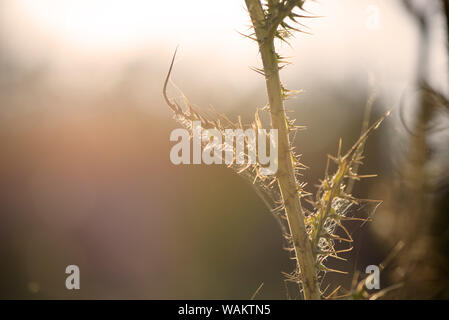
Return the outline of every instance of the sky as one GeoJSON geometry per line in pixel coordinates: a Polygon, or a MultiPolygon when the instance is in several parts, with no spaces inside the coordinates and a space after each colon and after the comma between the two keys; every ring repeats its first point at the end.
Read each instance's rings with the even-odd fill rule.
{"type": "MultiPolygon", "coordinates": [[[[235,89],[244,88],[258,78],[249,70],[249,66],[258,66],[257,47],[238,32],[248,34],[249,19],[242,0],[225,1],[197,0],[193,1],[95,0],[15,0],[3,2],[2,17],[3,45],[20,65],[32,67],[41,64],[49,66],[54,84],[66,86],[90,87],[99,82],[106,83],[135,58],[153,65],[167,64],[176,45],[180,47],[177,63],[180,67],[180,73],[192,71],[185,66],[200,66],[201,73],[195,71],[195,77],[201,77],[204,82],[220,81],[230,82],[235,89]]],[[[320,18],[302,20],[312,35],[297,34],[290,47],[284,44],[279,45],[281,53],[289,57],[294,66],[286,69],[283,76],[286,81],[294,79],[302,83],[339,82],[351,79],[374,77],[376,82],[391,99],[391,104],[398,100],[398,93],[409,86],[414,73],[418,44],[416,26],[397,1],[385,0],[323,0],[306,2],[306,9],[320,18]]],[[[432,57],[432,82],[438,87],[445,83],[446,74],[437,70],[447,70],[443,44],[431,47],[432,57]]],[[[433,35],[436,40],[442,40],[444,36],[436,31],[433,35]]],[[[435,18],[436,27],[443,22],[435,18]]]]}

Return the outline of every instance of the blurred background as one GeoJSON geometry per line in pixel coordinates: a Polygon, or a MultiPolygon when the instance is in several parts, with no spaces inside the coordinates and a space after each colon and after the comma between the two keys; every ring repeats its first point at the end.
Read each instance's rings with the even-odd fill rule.
{"type": "MultiPolygon", "coordinates": [[[[284,250],[280,227],[248,183],[223,166],[174,166],[169,159],[171,130],[178,127],[162,98],[162,87],[174,49],[180,45],[172,79],[193,104],[204,107],[211,105],[234,120],[239,114],[249,123],[256,109],[266,105],[265,80],[248,67],[260,67],[257,45],[238,33],[249,33],[249,20],[243,0],[224,1],[54,0],[0,0],[0,225],[0,298],[53,299],[249,299],[263,282],[258,299],[296,298],[296,288],[285,284],[281,272],[290,272],[294,266],[284,250]],[[65,288],[65,267],[71,264],[80,266],[82,290],[70,291],[65,288]]],[[[406,244],[382,274],[381,288],[404,282],[402,287],[391,292],[390,298],[448,298],[448,289],[448,175],[449,163],[447,107],[448,79],[446,1],[354,0],[306,2],[306,9],[320,18],[302,19],[309,34],[299,33],[287,44],[279,44],[280,52],[292,62],[281,74],[285,87],[304,91],[286,104],[299,124],[309,128],[295,137],[295,144],[309,170],[303,172],[310,191],[314,191],[319,178],[323,177],[327,154],[335,154],[340,136],[345,150],[355,142],[360,133],[366,101],[375,94],[372,121],[391,108],[394,113],[368,141],[365,160],[360,172],[365,174],[378,173],[378,178],[355,183],[356,196],[384,200],[370,223],[349,225],[356,247],[346,256],[349,261],[335,265],[349,274],[326,276],[324,282],[339,283],[349,291],[354,272],[382,262],[399,242],[406,244]]],[[[171,86],[169,94],[178,99],[181,94],[171,86]]]]}

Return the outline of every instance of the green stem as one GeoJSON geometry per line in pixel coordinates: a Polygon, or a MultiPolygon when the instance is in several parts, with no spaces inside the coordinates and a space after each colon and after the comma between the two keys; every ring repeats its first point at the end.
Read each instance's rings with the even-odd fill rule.
{"type": "Polygon", "coordinates": [[[290,234],[292,239],[293,246],[301,276],[301,281],[305,299],[320,299],[321,296],[317,277],[316,264],[313,255],[311,243],[305,228],[305,218],[300,199],[300,191],[296,179],[294,169],[294,159],[291,152],[291,145],[289,139],[289,132],[286,114],[284,108],[281,84],[280,80],[278,63],[274,45],[274,35],[272,34],[270,26],[266,26],[266,21],[262,6],[259,0],[245,0],[255,31],[263,64],[271,116],[271,122],[272,128],[278,130],[279,169],[277,174],[278,182],[286,212],[290,234]]]}

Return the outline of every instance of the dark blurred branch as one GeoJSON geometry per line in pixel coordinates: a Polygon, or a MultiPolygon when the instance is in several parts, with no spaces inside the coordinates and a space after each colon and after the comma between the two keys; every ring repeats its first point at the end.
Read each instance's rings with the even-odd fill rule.
{"type": "MultiPolygon", "coordinates": [[[[413,18],[419,29],[419,38],[416,83],[419,88],[419,96],[416,102],[416,117],[411,132],[408,151],[401,170],[401,176],[399,191],[396,202],[399,206],[395,209],[401,216],[398,223],[404,232],[400,237],[405,243],[407,248],[399,259],[399,265],[404,271],[405,286],[401,291],[405,298],[413,296],[415,298],[431,298],[440,294],[435,290],[437,286],[434,279],[442,279],[443,275],[439,269],[434,267],[435,257],[441,256],[437,244],[437,240],[432,230],[433,226],[440,221],[440,212],[436,209],[435,196],[435,185],[432,171],[429,170],[429,164],[433,156],[429,143],[429,137],[432,132],[432,125],[435,118],[437,108],[445,104],[447,100],[444,95],[434,90],[427,82],[430,59],[429,55],[430,47],[430,26],[431,18],[427,9],[432,5],[439,5],[438,1],[426,1],[426,6],[420,7],[416,6],[417,1],[409,0],[402,0],[404,7],[413,18]],[[431,287],[424,287],[426,282],[433,283],[431,287]],[[417,273],[422,275],[416,278],[417,273]]],[[[443,11],[446,21],[446,31],[449,30],[449,0],[441,0],[442,6],[438,7],[443,11]]],[[[449,45],[449,33],[446,41],[449,45]]],[[[439,285],[447,285],[440,281],[439,285]]],[[[447,286],[442,290],[448,290],[447,286]]]]}
{"type": "Polygon", "coordinates": [[[447,44],[449,50],[449,0],[441,0],[443,8],[446,24],[446,30],[447,44]]]}
{"type": "Polygon", "coordinates": [[[426,81],[425,80],[427,74],[429,58],[428,60],[429,40],[429,27],[428,20],[426,17],[426,13],[422,10],[420,10],[414,6],[412,0],[403,0],[402,2],[405,8],[418,24],[420,35],[420,39],[418,63],[418,82],[426,81]]]}

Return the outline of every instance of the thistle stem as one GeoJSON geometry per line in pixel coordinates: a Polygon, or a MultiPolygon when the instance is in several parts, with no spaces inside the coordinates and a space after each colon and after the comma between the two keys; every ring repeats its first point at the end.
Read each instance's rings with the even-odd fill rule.
{"type": "Polygon", "coordinates": [[[315,260],[313,255],[311,242],[306,231],[305,222],[305,218],[300,199],[300,191],[299,186],[296,180],[294,168],[294,160],[291,150],[291,145],[289,139],[289,131],[287,119],[284,107],[281,83],[279,73],[279,67],[274,45],[274,35],[270,31],[272,26],[266,26],[267,23],[262,6],[259,0],[245,0],[254,27],[263,65],[270,110],[272,128],[278,130],[279,169],[277,175],[278,182],[285,208],[290,233],[298,266],[300,271],[302,287],[305,299],[320,299],[320,293],[315,260]]]}

